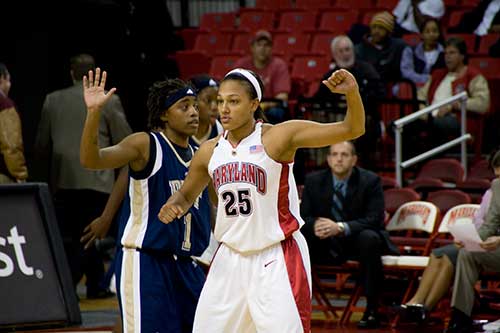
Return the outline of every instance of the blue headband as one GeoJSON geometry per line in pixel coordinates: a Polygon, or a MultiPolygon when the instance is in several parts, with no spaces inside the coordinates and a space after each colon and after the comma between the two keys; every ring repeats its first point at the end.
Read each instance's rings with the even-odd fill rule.
{"type": "Polygon", "coordinates": [[[169,108],[178,101],[183,98],[187,96],[191,96],[195,97],[197,96],[193,89],[190,87],[185,87],[187,88],[182,88],[177,90],[169,96],[166,99],[164,103],[164,108],[167,109],[169,108]]]}
{"type": "Polygon", "coordinates": [[[207,77],[195,77],[190,80],[191,83],[198,93],[204,89],[208,87],[213,87],[217,88],[218,86],[217,82],[213,79],[211,77],[205,76],[207,77]]]}

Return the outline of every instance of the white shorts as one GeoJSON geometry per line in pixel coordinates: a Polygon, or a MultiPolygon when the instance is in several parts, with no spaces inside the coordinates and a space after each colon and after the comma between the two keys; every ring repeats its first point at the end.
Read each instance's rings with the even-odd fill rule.
{"type": "Polygon", "coordinates": [[[212,263],[196,309],[193,333],[236,333],[266,332],[271,333],[310,333],[311,299],[311,281],[309,256],[306,241],[298,230],[292,236],[282,242],[254,254],[244,255],[235,251],[223,244],[219,248],[212,263]]]}

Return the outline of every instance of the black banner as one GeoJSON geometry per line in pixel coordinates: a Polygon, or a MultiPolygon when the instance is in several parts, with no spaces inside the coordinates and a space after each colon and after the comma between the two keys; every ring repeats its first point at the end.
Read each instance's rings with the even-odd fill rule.
{"type": "Polygon", "coordinates": [[[30,183],[31,184],[0,185],[0,325],[0,330],[39,327],[62,326],[78,324],[81,320],[77,299],[71,282],[71,278],[49,191],[46,184],[30,183]]]}

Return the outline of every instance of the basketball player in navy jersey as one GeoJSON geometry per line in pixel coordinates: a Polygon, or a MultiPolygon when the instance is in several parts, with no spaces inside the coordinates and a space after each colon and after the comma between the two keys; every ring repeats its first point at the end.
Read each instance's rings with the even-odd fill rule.
{"type": "Polygon", "coordinates": [[[82,165],[92,169],[113,169],[129,165],[129,181],[127,194],[119,216],[119,241],[121,246],[116,255],[116,279],[124,332],[191,332],[194,310],[205,278],[202,270],[190,257],[202,254],[208,244],[210,232],[208,195],[206,190],[200,192],[189,211],[179,219],[179,223],[167,225],[160,222],[156,214],[164,202],[181,187],[194,152],[187,140],[198,130],[198,112],[196,108],[196,95],[190,86],[178,79],[160,82],[153,85],[148,98],[149,124],[156,131],[135,133],[127,137],[118,144],[104,149],[99,149],[98,136],[98,127],[101,110],[116,89],[105,92],[106,71],[101,73],[99,67],[94,75],[91,70],[84,80],[84,97],[88,113],[82,136],[80,153],[82,165]]]}
{"type": "Polygon", "coordinates": [[[262,82],[254,73],[243,69],[235,69],[227,74],[220,84],[218,95],[218,106],[221,122],[225,130],[224,134],[203,144],[194,157],[189,172],[181,189],[171,196],[159,213],[160,219],[168,225],[179,223],[178,219],[187,213],[199,194],[211,180],[218,196],[218,204],[215,237],[221,244],[214,258],[196,310],[193,332],[199,333],[244,332],[310,332],[311,299],[310,268],[307,245],[299,229],[304,223],[299,214],[299,201],[293,174],[293,160],[297,149],[303,147],[322,147],[358,137],[364,133],[365,115],[356,80],[347,70],[338,70],[323,82],[332,92],[345,94],[348,108],[345,118],[341,122],[326,124],[308,121],[293,120],[274,125],[265,124],[255,121],[254,114],[259,111],[263,90],[262,82]]]}

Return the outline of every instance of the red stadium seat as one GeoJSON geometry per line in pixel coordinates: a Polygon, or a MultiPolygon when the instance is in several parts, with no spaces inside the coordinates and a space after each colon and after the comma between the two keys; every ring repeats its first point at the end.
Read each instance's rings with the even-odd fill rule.
{"type": "Polygon", "coordinates": [[[180,36],[182,39],[184,43],[184,49],[188,50],[193,49],[197,35],[200,33],[200,29],[196,28],[185,28],[177,31],[176,34],[180,36]]]}
{"type": "Polygon", "coordinates": [[[333,3],[329,0],[296,0],[296,6],[297,8],[301,8],[309,10],[314,9],[321,9],[330,8],[332,4],[333,3]]]}
{"type": "Polygon", "coordinates": [[[468,175],[468,179],[477,178],[482,179],[493,180],[495,177],[495,175],[491,168],[490,169],[489,162],[486,160],[480,160],[471,166],[470,171],[468,175]]]}
{"type": "Polygon", "coordinates": [[[489,52],[490,47],[499,40],[500,36],[500,34],[496,33],[497,34],[493,33],[492,34],[488,34],[481,37],[480,40],[479,46],[477,52],[480,55],[487,56],[489,52]]]}
{"type": "Polygon", "coordinates": [[[355,9],[353,10],[364,9],[375,8],[375,1],[373,0],[357,0],[355,1],[337,1],[335,5],[335,8],[344,9],[355,9]]]}
{"type": "Polygon", "coordinates": [[[465,180],[457,184],[457,189],[469,194],[473,203],[480,203],[483,195],[486,191],[490,188],[491,184],[490,180],[486,179],[472,178],[468,178],[465,180]]]}
{"type": "Polygon", "coordinates": [[[209,71],[211,59],[206,53],[198,51],[188,50],[184,50],[182,51],[176,51],[175,57],[179,71],[180,78],[186,80],[190,78],[195,75],[200,74],[206,73],[209,71]]]}
{"type": "Polygon", "coordinates": [[[288,33],[282,34],[281,33],[273,35],[273,52],[280,55],[284,57],[288,60],[298,54],[307,54],[309,49],[309,42],[310,36],[305,34],[299,33],[288,33]]]}
{"type": "Polygon", "coordinates": [[[393,188],[399,188],[399,184],[398,186],[396,179],[394,177],[386,176],[380,176],[383,189],[385,190],[393,188]]]}
{"type": "Polygon", "coordinates": [[[213,55],[217,52],[229,51],[231,44],[231,39],[232,35],[228,33],[205,33],[199,34],[196,38],[195,44],[193,50],[197,51],[204,52],[209,55],[213,55]]]}
{"type": "Polygon", "coordinates": [[[235,68],[234,64],[239,58],[239,56],[215,56],[212,60],[209,72],[209,74],[218,80],[222,79],[226,73],[235,68]]]}
{"type": "Polygon", "coordinates": [[[462,191],[453,189],[454,190],[441,190],[430,193],[427,199],[427,201],[435,204],[439,208],[442,215],[446,214],[449,209],[455,206],[462,204],[470,204],[471,200],[470,196],[466,193],[462,191]]]}
{"type": "Polygon", "coordinates": [[[475,67],[481,71],[484,76],[488,79],[500,79],[500,58],[482,57],[478,57],[476,58],[470,58],[469,63],[471,66],[475,67]]]}
{"type": "Polygon", "coordinates": [[[334,34],[330,33],[318,33],[314,35],[313,36],[311,50],[312,53],[324,54],[328,56],[329,58],[331,55],[331,42],[335,36],[334,34]]]}
{"type": "Polygon", "coordinates": [[[377,8],[386,9],[392,11],[396,6],[399,0],[376,0],[376,6],[377,8]]]}
{"type": "Polygon", "coordinates": [[[385,210],[392,216],[400,206],[407,202],[420,200],[420,195],[416,191],[411,188],[391,188],[384,191],[384,196],[385,210]]]}
{"type": "Polygon", "coordinates": [[[320,21],[319,29],[337,34],[343,34],[348,32],[352,24],[356,23],[358,19],[358,11],[327,11],[322,13],[320,21]]]}
{"type": "Polygon", "coordinates": [[[293,64],[292,66],[291,77],[305,80],[309,82],[317,80],[320,80],[323,76],[329,69],[329,62],[328,58],[319,56],[299,56],[294,58],[293,64]]]}
{"type": "Polygon", "coordinates": [[[421,40],[421,38],[420,34],[416,33],[409,33],[411,34],[406,34],[402,37],[405,42],[410,46],[414,46],[418,44],[421,40]]]}
{"type": "Polygon", "coordinates": [[[256,4],[255,7],[260,9],[269,10],[275,10],[273,11],[290,8],[292,7],[292,1],[290,0],[275,0],[271,1],[267,0],[256,0],[256,4]]]}
{"type": "Polygon", "coordinates": [[[286,31],[293,31],[314,30],[316,25],[316,13],[309,11],[290,11],[286,12],[281,16],[278,29],[286,31]]]}
{"type": "Polygon", "coordinates": [[[200,25],[200,29],[204,30],[217,31],[224,29],[228,29],[229,30],[234,29],[236,21],[236,14],[231,12],[232,13],[206,13],[202,16],[200,25]]]}
{"type": "Polygon", "coordinates": [[[362,13],[361,22],[363,24],[367,26],[369,26],[373,16],[381,11],[380,8],[376,8],[378,9],[367,10],[362,13]]]}
{"type": "Polygon", "coordinates": [[[431,160],[425,163],[418,174],[417,179],[430,177],[439,179],[445,182],[456,184],[464,180],[464,173],[463,166],[457,160],[449,158],[443,158],[431,160]]]}
{"type": "Polygon", "coordinates": [[[250,54],[250,51],[251,43],[254,37],[254,35],[249,33],[239,33],[234,36],[234,38],[232,47],[232,51],[241,52],[245,54],[250,54]]]}
{"type": "Polygon", "coordinates": [[[446,25],[446,27],[450,28],[458,26],[458,25],[462,19],[463,15],[469,10],[459,9],[461,10],[456,10],[452,11],[449,15],[448,21],[446,25]]]}
{"type": "Polygon", "coordinates": [[[241,13],[240,18],[239,31],[245,31],[254,32],[261,29],[271,31],[274,27],[274,13],[269,11],[257,12],[245,12],[247,11],[241,13]]]}

